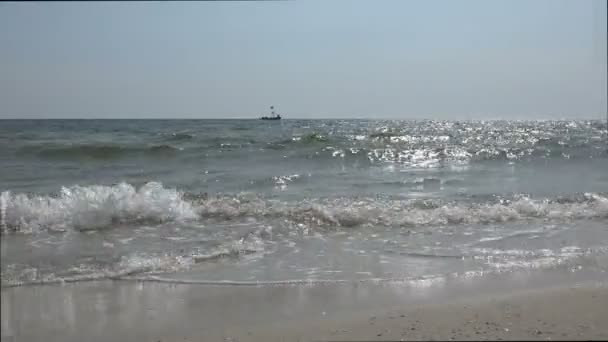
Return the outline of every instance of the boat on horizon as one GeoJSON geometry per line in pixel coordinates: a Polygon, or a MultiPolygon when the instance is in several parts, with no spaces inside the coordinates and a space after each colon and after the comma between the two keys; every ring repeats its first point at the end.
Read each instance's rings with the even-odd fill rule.
{"type": "Polygon", "coordinates": [[[281,116],[280,115],[275,113],[274,108],[274,106],[270,106],[271,114],[270,116],[263,116],[259,119],[264,120],[281,120],[281,116]]]}

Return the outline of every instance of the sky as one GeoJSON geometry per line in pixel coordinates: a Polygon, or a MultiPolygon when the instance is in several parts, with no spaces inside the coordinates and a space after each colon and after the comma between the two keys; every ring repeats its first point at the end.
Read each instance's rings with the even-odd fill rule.
{"type": "Polygon", "coordinates": [[[287,118],[504,119],[607,118],[606,0],[417,0],[294,0],[290,1],[164,2],[26,2],[0,3],[0,118],[254,118],[266,113],[272,104],[287,118]]]}

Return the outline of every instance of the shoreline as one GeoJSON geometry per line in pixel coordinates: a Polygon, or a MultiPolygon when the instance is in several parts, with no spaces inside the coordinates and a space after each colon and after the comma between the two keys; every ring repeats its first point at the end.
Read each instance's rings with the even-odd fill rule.
{"type": "Polygon", "coordinates": [[[532,339],[536,340],[561,339],[608,339],[608,276],[605,272],[567,271],[561,270],[512,273],[429,282],[423,280],[416,283],[352,283],[274,286],[228,286],[107,280],[64,284],[2,288],[2,341],[104,341],[108,340],[165,341],[234,341],[393,340],[532,339]]]}

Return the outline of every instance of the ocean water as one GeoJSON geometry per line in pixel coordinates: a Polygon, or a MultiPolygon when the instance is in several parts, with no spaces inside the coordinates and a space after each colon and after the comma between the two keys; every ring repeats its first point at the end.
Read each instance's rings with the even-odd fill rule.
{"type": "Polygon", "coordinates": [[[277,122],[252,120],[1,120],[0,125],[0,213],[2,286],[79,281],[109,278],[225,284],[263,284],[436,279],[561,268],[575,272],[579,269],[608,271],[608,140],[605,121],[459,121],[283,120],[277,122]]]}

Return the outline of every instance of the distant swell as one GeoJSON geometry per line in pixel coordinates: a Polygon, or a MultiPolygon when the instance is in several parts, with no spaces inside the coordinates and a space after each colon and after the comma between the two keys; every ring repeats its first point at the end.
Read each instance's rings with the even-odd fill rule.
{"type": "Polygon", "coordinates": [[[552,159],[561,160],[578,160],[608,157],[608,151],[603,121],[560,121],[520,122],[516,121],[470,122],[430,121],[376,122],[372,125],[363,122],[341,123],[321,121],[317,123],[300,123],[270,132],[235,128],[228,130],[224,127],[209,129],[180,128],[177,132],[158,132],[154,133],[116,129],[120,136],[114,136],[112,130],[91,141],[81,136],[66,140],[72,132],[53,133],[48,143],[41,142],[36,135],[12,135],[6,138],[11,152],[16,152],[17,156],[55,160],[110,160],[140,156],[154,159],[175,156],[185,144],[190,153],[199,153],[219,158],[241,158],[244,151],[252,156],[275,151],[288,156],[289,160],[311,159],[324,161],[341,158],[367,162],[371,164],[388,163],[400,164],[404,166],[432,168],[450,164],[482,163],[488,161],[528,161],[552,159]],[[138,144],[124,138],[130,133],[137,138],[138,144]],[[79,142],[67,145],[66,141],[79,142]]]}
{"type": "Polygon", "coordinates": [[[308,149],[309,147],[322,146],[325,144],[332,142],[339,142],[330,140],[328,136],[318,133],[308,133],[310,134],[299,135],[295,135],[290,138],[286,139],[282,139],[277,141],[270,142],[266,144],[266,148],[279,150],[284,149],[293,149],[304,148],[308,149]]]}
{"type": "Polygon", "coordinates": [[[68,160],[91,159],[99,159],[110,160],[135,155],[162,156],[170,155],[176,153],[180,149],[167,145],[138,146],[118,145],[113,145],[103,144],[99,145],[91,144],[85,144],[81,145],[71,145],[49,146],[40,145],[34,146],[30,146],[20,149],[18,153],[25,155],[34,156],[45,159],[64,159],[68,160]]]}
{"type": "Polygon", "coordinates": [[[194,135],[185,133],[173,133],[171,134],[166,136],[166,140],[171,141],[185,141],[190,140],[194,138],[194,135]]]}
{"type": "Polygon", "coordinates": [[[18,194],[5,191],[0,194],[0,225],[3,231],[35,232],[42,229],[65,230],[92,230],[127,224],[155,224],[165,222],[182,222],[206,220],[232,220],[242,218],[281,219],[296,225],[305,225],[311,227],[352,227],[368,225],[410,227],[440,225],[480,224],[535,219],[550,220],[595,219],[608,218],[608,199],[605,194],[586,194],[564,198],[542,199],[533,199],[522,196],[508,200],[485,200],[477,203],[403,200],[379,200],[375,198],[345,198],[289,202],[265,199],[254,194],[208,198],[165,188],[159,183],[151,182],[139,188],[123,183],[112,186],[64,187],[57,196],[18,194]]]}

